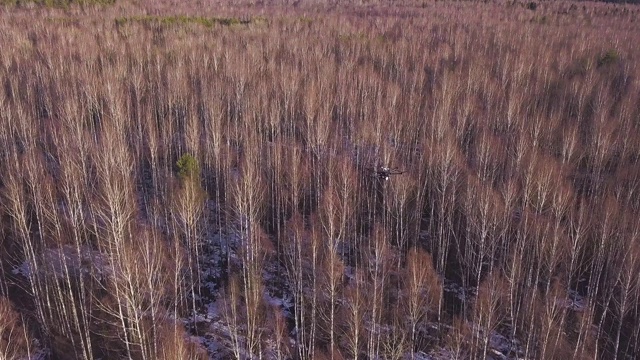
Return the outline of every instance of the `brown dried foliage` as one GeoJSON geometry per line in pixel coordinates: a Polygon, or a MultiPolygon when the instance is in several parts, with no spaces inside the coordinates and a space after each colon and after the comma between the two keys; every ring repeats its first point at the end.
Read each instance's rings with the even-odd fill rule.
{"type": "Polygon", "coordinates": [[[286,358],[399,358],[427,353],[458,358],[487,356],[498,351],[496,337],[511,344],[509,358],[636,358],[640,349],[640,306],[637,281],[640,204],[640,62],[638,9],[632,6],[561,1],[536,4],[499,0],[480,2],[339,2],[330,6],[310,0],[291,7],[270,2],[217,5],[158,1],[147,4],[119,2],[115,6],[54,8],[11,6],[0,15],[0,296],[0,350],[7,359],[42,349],[76,358],[125,357],[140,359],[207,357],[188,336],[205,334],[219,342],[219,352],[208,356],[286,358]],[[176,161],[188,152],[199,162],[200,178],[184,181],[175,172],[176,161]],[[212,258],[219,259],[217,285],[203,292],[202,275],[212,258]],[[220,301],[211,325],[197,321],[205,305],[202,295],[220,301]],[[405,171],[384,181],[374,172],[384,165],[405,171]],[[275,293],[291,302],[291,306],[268,301],[275,293]],[[193,323],[188,330],[178,323],[179,317],[193,323]]]}

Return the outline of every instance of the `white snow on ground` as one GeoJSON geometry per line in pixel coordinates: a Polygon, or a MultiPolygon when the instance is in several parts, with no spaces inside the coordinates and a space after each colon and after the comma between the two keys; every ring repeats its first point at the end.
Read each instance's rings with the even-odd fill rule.
{"type": "Polygon", "coordinates": [[[445,280],[443,290],[446,292],[454,294],[458,299],[464,302],[471,301],[475,295],[477,290],[475,287],[468,287],[466,288],[461,286],[457,283],[445,280]]]}
{"type": "MultiPolygon", "coordinates": [[[[222,317],[221,310],[217,298],[220,288],[221,277],[225,275],[221,267],[226,251],[230,251],[229,258],[239,260],[234,250],[238,247],[239,237],[235,234],[227,235],[216,233],[209,236],[201,263],[201,276],[203,280],[203,286],[210,294],[208,298],[203,298],[203,305],[196,316],[182,319],[188,329],[205,329],[205,332],[188,334],[188,340],[200,344],[207,352],[211,359],[218,359],[233,356],[230,351],[233,347],[232,331],[222,317]]],[[[65,263],[69,271],[87,273],[93,270],[102,276],[108,276],[110,271],[106,258],[98,251],[85,247],[81,248],[82,254],[78,256],[76,248],[67,245],[61,248],[45,249],[42,255],[47,264],[47,268],[58,276],[63,276],[65,263]]],[[[288,290],[283,274],[287,272],[276,262],[269,262],[262,273],[265,289],[264,299],[267,304],[274,308],[280,308],[285,316],[291,318],[293,309],[293,297],[288,290]]],[[[486,358],[490,360],[509,360],[518,359],[518,354],[523,353],[518,339],[511,339],[495,331],[491,331],[489,347],[486,358]]],[[[583,311],[586,305],[586,299],[571,289],[566,298],[556,300],[569,310],[578,312],[583,311]]],[[[449,349],[439,348],[428,353],[420,352],[412,355],[407,353],[407,358],[422,360],[444,360],[456,357],[449,349]]],[[[452,293],[462,301],[471,301],[475,295],[475,288],[468,289],[452,282],[446,282],[443,290],[452,293]]],[[[28,277],[31,273],[31,267],[27,261],[12,269],[13,274],[28,277]]],[[[24,360],[45,360],[48,356],[47,350],[36,346],[37,351],[24,360]]],[[[351,281],[355,280],[355,270],[348,265],[345,269],[345,274],[351,281]]],[[[275,354],[275,345],[265,342],[264,350],[272,355],[275,354]]],[[[449,325],[429,323],[434,330],[445,330],[449,325]]],[[[295,332],[291,332],[289,342],[295,345],[295,332]]],[[[245,341],[242,337],[238,339],[241,343],[245,341]]],[[[386,330],[378,327],[378,331],[386,330]]]]}
{"type": "MultiPolygon", "coordinates": [[[[236,229],[218,229],[215,222],[217,206],[214,202],[208,201],[207,208],[209,220],[206,224],[200,271],[203,295],[201,299],[201,305],[196,315],[181,319],[190,333],[187,340],[200,344],[212,359],[233,358],[234,341],[232,334],[238,330],[242,330],[243,324],[238,324],[238,328],[232,329],[223,317],[223,306],[219,301],[218,296],[221,290],[221,282],[226,275],[223,263],[227,260],[240,267],[240,259],[235,250],[241,245],[241,238],[236,229]]],[[[72,272],[88,273],[92,271],[99,276],[110,276],[110,269],[107,258],[98,251],[87,247],[81,247],[79,257],[77,248],[67,245],[60,248],[43,249],[42,258],[48,269],[58,276],[64,276],[65,266],[72,272]]],[[[263,280],[265,288],[264,301],[272,308],[281,310],[285,317],[290,319],[293,315],[293,297],[286,282],[286,270],[276,261],[266,262],[263,272],[263,280]]],[[[518,355],[522,353],[522,345],[516,340],[493,330],[490,335],[489,349],[486,358],[492,360],[509,360],[518,359],[518,355]]],[[[442,360],[455,358],[455,354],[450,350],[445,348],[437,348],[428,353],[420,352],[406,355],[406,359],[431,360],[442,360]]],[[[472,301],[476,293],[476,288],[465,288],[456,283],[445,281],[444,291],[452,294],[458,299],[464,302],[472,301]]],[[[556,300],[571,311],[582,312],[587,302],[577,291],[570,290],[566,298],[556,300]]],[[[452,330],[451,326],[446,324],[429,323],[423,332],[431,337],[435,333],[452,330]]],[[[27,261],[11,270],[15,275],[30,276],[32,268],[27,261]]],[[[26,360],[44,360],[49,356],[46,350],[36,345],[37,351],[26,360]]],[[[265,358],[275,358],[275,345],[265,341],[263,347],[265,358]]],[[[349,281],[356,281],[355,268],[346,265],[344,274],[349,281]]],[[[295,330],[289,334],[289,343],[295,346],[295,330]]],[[[375,331],[392,331],[378,326],[375,331]]],[[[247,340],[239,337],[234,340],[243,343],[247,340]]],[[[251,354],[240,354],[247,357],[251,354]]]]}
{"type": "Polygon", "coordinates": [[[510,339],[499,333],[493,330],[490,335],[489,346],[489,354],[487,354],[487,359],[493,359],[497,360],[502,359],[511,359],[518,358],[517,355],[522,353],[523,351],[518,340],[516,339],[510,339]]]}
{"type": "Polygon", "coordinates": [[[415,354],[416,355],[416,359],[423,360],[446,360],[455,359],[456,357],[454,353],[449,350],[445,349],[439,349],[435,351],[434,351],[429,354],[426,354],[422,352],[415,354]]]}
{"type": "MultiPolygon", "coordinates": [[[[111,271],[106,256],[98,251],[86,246],[81,247],[79,255],[77,248],[70,245],[65,245],[59,248],[46,248],[41,255],[41,262],[40,266],[45,266],[48,274],[55,274],[56,278],[65,276],[65,266],[71,272],[79,272],[86,274],[91,272],[100,277],[106,277],[110,275],[111,271]]],[[[27,261],[12,269],[13,275],[20,275],[28,278],[31,274],[33,266],[27,261]]]]}
{"type": "Polygon", "coordinates": [[[45,360],[49,358],[50,354],[50,353],[49,349],[45,348],[42,347],[37,339],[33,339],[32,346],[35,348],[33,352],[26,357],[19,360],[45,360]]]}
{"type": "Polygon", "coordinates": [[[576,291],[574,290],[568,290],[568,297],[565,301],[565,306],[569,309],[573,311],[580,312],[584,311],[587,304],[587,300],[576,291]]]}

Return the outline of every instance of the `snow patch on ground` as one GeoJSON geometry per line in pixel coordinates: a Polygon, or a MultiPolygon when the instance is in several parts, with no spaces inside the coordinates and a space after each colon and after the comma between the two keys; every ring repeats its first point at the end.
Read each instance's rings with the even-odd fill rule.
{"type": "MultiPolygon", "coordinates": [[[[222,284],[228,276],[227,272],[229,268],[242,268],[241,259],[237,251],[242,245],[241,225],[222,228],[215,221],[218,208],[214,202],[209,201],[207,205],[207,220],[202,251],[202,255],[200,259],[201,295],[199,299],[200,305],[195,315],[182,319],[190,333],[190,339],[200,344],[208,353],[210,359],[236,358],[238,355],[242,358],[252,358],[250,354],[234,354],[233,349],[244,351],[247,339],[241,336],[246,325],[241,321],[235,323],[226,318],[225,310],[229,307],[221,296],[222,284]]],[[[264,266],[262,276],[265,291],[263,295],[264,301],[273,309],[280,309],[286,318],[293,316],[293,297],[286,282],[286,269],[277,261],[267,261],[264,266]]],[[[266,338],[262,343],[263,357],[268,358],[276,358],[276,344],[266,338]]]]}
{"type": "Polygon", "coordinates": [[[587,300],[576,291],[574,290],[568,290],[568,297],[565,301],[565,306],[569,309],[573,311],[580,312],[584,311],[587,305],[587,300]]]}
{"type": "Polygon", "coordinates": [[[520,354],[524,352],[517,339],[510,339],[502,334],[495,331],[490,332],[489,347],[487,359],[493,359],[497,360],[504,359],[518,359],[520,354]]]}
{"type": "Polygon", "coordinates": [[[46,274],[53,274],[57,277],[65,277],[67,271],[77,274],[92,274],[101,278],[108,277],[111,273],[107,257],[98,251],[93,249],[88,246],[83,246],[79,248],[69,245],[65,245],[58,248],[47,248],[42,251],[40,264],[36,266],[28,261],[26,261],[12,269],[13,275],[20,275],[28,278],[35,269],[42,268],[46,269],[46,274]]]}
{"type": "Polygon", "coordinates": [[[452,281],[445,280],[443,288],[444,292],[452,294],[457,298],[463,302],[468,302],[472,300],[476,295],[477,289],[473,287],[468,287],[466,288],[455,282],[450,282],[452,281]]]}

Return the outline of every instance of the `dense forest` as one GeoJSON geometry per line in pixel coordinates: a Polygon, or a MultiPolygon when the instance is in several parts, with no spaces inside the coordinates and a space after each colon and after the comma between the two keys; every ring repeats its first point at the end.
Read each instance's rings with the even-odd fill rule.
{"type": "Polygon", "coordinates": [[[134,2],[119,0],[98,2],[4,2],[0,23],[0,359],[636,359],[640,354],[640,49],[640,7],[629,5],[560,1],[432,1],[269,4],[262,3],[134,2]]]}

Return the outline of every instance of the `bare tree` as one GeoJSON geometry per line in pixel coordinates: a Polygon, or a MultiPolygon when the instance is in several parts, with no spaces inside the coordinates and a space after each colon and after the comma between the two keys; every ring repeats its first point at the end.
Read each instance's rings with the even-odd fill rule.
{"type": "Polygon", "coordinates": [[[179,170],[179,183],[175,185],[176,190],[172,192],[172,204],[174,209],[171,213],[177,233],[175,239],[185,250],[187,265],[189,290],[191,299],[191,313],[195,316],[197,298],[200,294],[201,279],[200,278],[202,237],[201,224],[203,220],[206,195],[200,184],[200,169],[196,159],[189,154],[185,154],[178,160],[179,170]]]}
{"type": "Polygon", "coordinates": [[[473,357],[486,357],[488,352],[491,338],[503,319],[503,314],[502,302],[504,294],[503,283],[500,276],[496,271],[488,274],[486,279],[480,284],[476,298],[473,307],[473,322],[474,326],[473,335],[473,357]]]}
{"type": "Polygon", "coordinates": [[[637,275],[640,270],[640,255],[636,246],[638,237],[640,235],[639,228],[636,221],[631,220],[629,224],[632,228],[628,230],[629,234],[628,245],[622,245],[620,249],[624,252],[617,279],[617,285],[619,288],[619,294],[614,301],[614,307],[617,311],[617,324],[614,343],[614,358],[618,358],[620,353],[620,341],[626,317],[632,310],[632,304],[637,301],[637,295],[640,290],[640,284],[637,275]]]}
{"type": "Polygon", "coordinates": [[[418,248],[413,248],[408,251],[403,279],[404,283],[402,289],[404,297],[402,304],[405,314],[403,314],[407,322],[409,329],[408,341],[412,350],[412,357],[413,359],[415,349],[423,348],[424,346],[420,340],[420,332],[427,323],[429,319],[429,313],[440,308],[439,304],[442,298],[442,285],[439,277],[432,265],[433,261],[430,255],[423,250],[418,248]]]}
{"type": "Polygon", "coordinates": [[[9,300],[4,297],[0,297],[0,315],[2,320],[0,323],[0,358],[5,359],[16,359],[34,356],[35,347],[31,339],[31,336],[24,325],[24,320],[20,316],[13,308],[9,300]]]}
{"type": "Polygon", "coordinates": [[[344,302],[341,311],[343,321],[345,349],[350,358],[356,359],[361,358],[365,348],[365,335],[366,337],[365,320],[366,316],[365,311],[368,302],[367,295],[366,277],[364,271],[358,269],[350,280],[349,284],[345,288],[344,302]]]}

